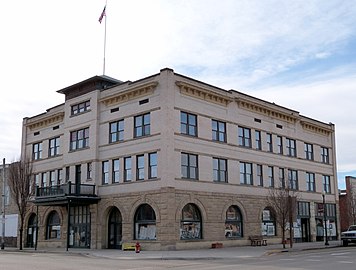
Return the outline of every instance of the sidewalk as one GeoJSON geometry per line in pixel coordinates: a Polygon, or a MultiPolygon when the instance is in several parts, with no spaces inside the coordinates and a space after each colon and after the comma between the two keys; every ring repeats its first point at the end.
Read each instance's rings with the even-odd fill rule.
{"type": "MultiPolygon", "coordinates": [[[[115,259],[135,260],[139,259],[180,260],[207,259],[216,259],[247,258],[260,257],[282,252],[296,252],[306,250],[310,250],[341,247],[341,241],[330,241],[329,246],[325,246],[324,242],[293,243],[293,248],[289,248],[288,244],[284,250],[281,244],[275,245],[253,247],[249,246],[231,247],[212,249],[185,250],[169,251],[141,251],[140,253],[136,253],[133,251],[128,251],[105,249],[76,249],[72,248],[67,251],[64,249],[48,249],[44,250],[24,249],[22,252],[41,253],[79,254],[90,257],[97,257],[115,259]]],[[[5,248],[6,251],[20,252],[18,249],[10,248],[5,248]]]]}

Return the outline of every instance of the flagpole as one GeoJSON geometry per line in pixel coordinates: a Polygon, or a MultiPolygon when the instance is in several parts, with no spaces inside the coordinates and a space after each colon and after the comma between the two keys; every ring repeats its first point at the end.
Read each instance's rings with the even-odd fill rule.
{"type": "MultiPolygon", "coordinates": [[[[105,64],[106,64],[105,62],[106,58],[105,60],[106,56],[106,33],[107,21],[106,10],[105,11],[105,23],[104,38],[104,51],[103,66],[103,75],[105,75],[105,64]]],[[[106,9],[107,5],[107,0],[106,0],[105,9],[106,9]]]]}

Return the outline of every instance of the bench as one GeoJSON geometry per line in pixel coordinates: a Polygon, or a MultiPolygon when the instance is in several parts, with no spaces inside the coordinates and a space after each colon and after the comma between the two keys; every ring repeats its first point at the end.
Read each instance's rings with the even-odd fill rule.
{"type": "Polygon", "coordinates": [[[251,242],[251,246],[267,246],[267,239],[264,239],[263,236],[259,235],[252,235],[248,237],[251,242]]]}
{"type": "Polygon", "coordinates": [[[133,243],[123,243],[122,246],[122,250],[125,251],[129,251],[127,250],[134,251],[135,251],[135,245],[137,244],[133,243]]]}

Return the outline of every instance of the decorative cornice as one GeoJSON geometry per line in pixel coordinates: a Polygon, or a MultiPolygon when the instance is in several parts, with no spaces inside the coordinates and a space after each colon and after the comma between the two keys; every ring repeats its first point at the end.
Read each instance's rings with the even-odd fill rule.
{"type": "Polygon", "coordinates": [[[276,109],[273,109],[269,107],[246,100],[243,100],[239,98],[236,99],[239,107],[250,111],[270,117],[286,122],[290,123],[295,124],[298,119],[298,115],[297,115],[292,112],[289,114],[276,109]]]}
{"type": "Polygon", "coordinates": [[[329,136],[332,131],[332,129],[325,128],[315,124],[309,122],[303,121],[299,122],[301,123],[302,128],[306,130],[311,132],[316,133],[327,136],[329,136]]]}
{"type": "Polygon", "coordinates": [[[206,89],[181,81],[177,81],[176,84],[180,89],[181,94],[193,97],[209,102],[220,105],[227,106],[231,101],[232,103],[233,99],[228,97],[206,89]]]}
{"type": "Polygon", "coordinates": [[[64,118],[64,112],[60,112],[52,115],[44,116],[44,117],[33,121],[33,122],[30,120],[28,121],[27,126],[30,130],[33,130],[43,128],[47,126],[62,122],[64,118]]]}
{"type": "Polygon", "coordinates": [[[108,97],[106,97],[100,100],[102,102],[107,106],[117,105],[118,104],[129,101],[133,99],[134,99],[152,94],[154,90],[158,84],[158,82],[152,82],[144,84],[131,88],[130,88],[122,92],[117,93],[108,97]]]}

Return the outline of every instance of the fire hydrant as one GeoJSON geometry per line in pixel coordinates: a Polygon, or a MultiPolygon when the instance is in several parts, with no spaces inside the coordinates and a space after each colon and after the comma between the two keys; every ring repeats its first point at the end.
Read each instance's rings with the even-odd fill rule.
{"type": "Polygon", "coordinates": [[[140,253],[141,247],[140,243],[138,242],[136,242],[135,248],[135,252],[138,253],[140,253]]]}

